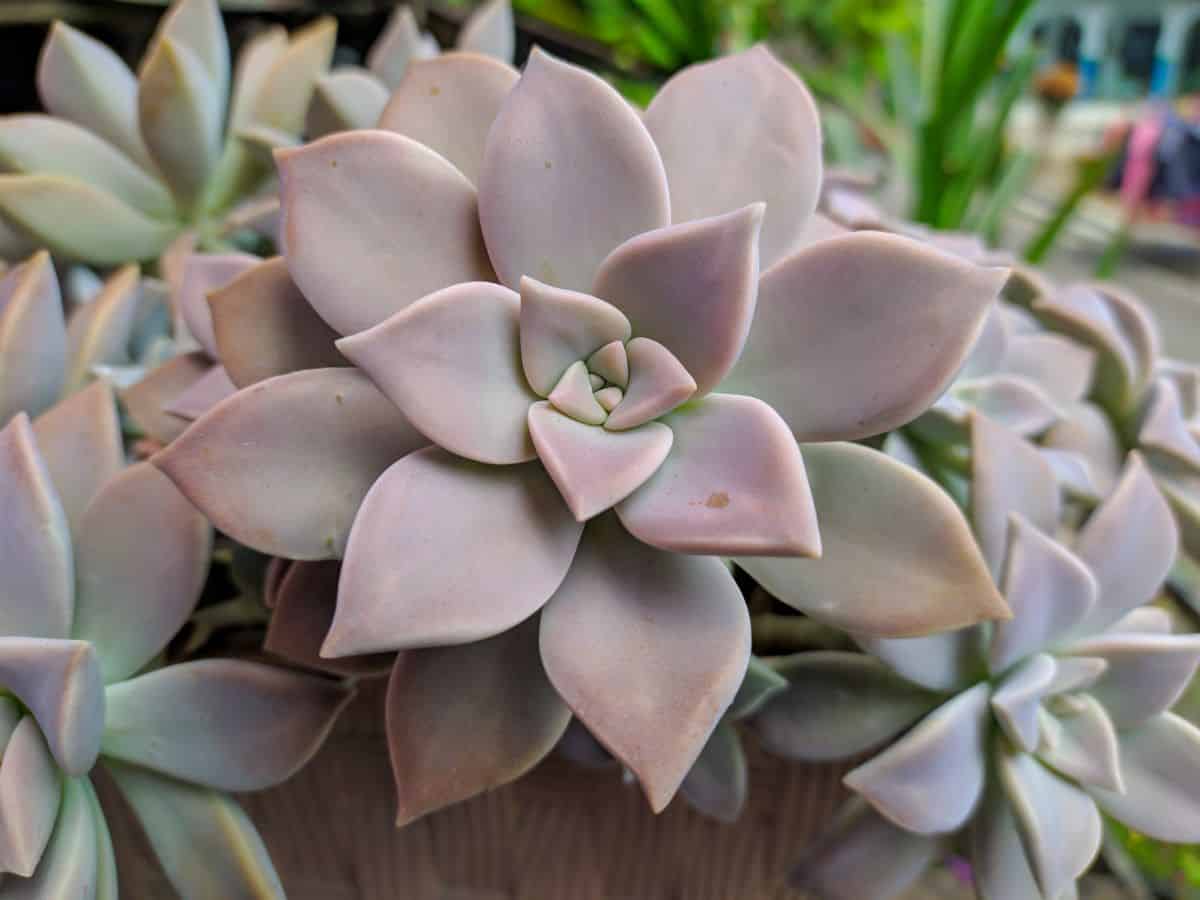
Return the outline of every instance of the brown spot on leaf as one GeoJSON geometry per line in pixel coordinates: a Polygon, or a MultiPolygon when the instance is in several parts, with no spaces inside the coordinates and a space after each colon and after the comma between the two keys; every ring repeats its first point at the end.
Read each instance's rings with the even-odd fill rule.
{"type": "Polygon", "coordinates": [[[436,85],[430,87],[430,96],[436,96],[440,95],[440,87],[436,85]]]}
{"type": "Polygon", "coordinates": [[[706,507],[714,509],[722,509],[727,507],[730,502],[730,496],[725,492],[716,492],[711,494],[705,502],[706,507]]]}

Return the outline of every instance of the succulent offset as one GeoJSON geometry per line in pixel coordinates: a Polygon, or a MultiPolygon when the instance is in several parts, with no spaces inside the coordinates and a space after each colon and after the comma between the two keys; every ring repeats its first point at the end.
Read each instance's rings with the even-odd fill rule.
{"type": "MultiPolygon", "coordinates": [[[[341,66],[318,79],[306,119],[306,135],[310,140],[339,131],[388,126],[380,123],[391,93],[401,83],[412,62],[434,58],[442,52],[433,36],[421,31],[411,6],[405,3],[396,6],[385,28],[366,53],[366,67],[341,66]]],[[[489,56],[507,63],[512,63],[515,46],[515,30],[510,0],[488,0],[471,13],[459,31],[453,50],[489,56]]]]}
{"type": "Polygon", "coordinates": [[[284,892],[259,836],[241,810],[221,792],[265,788],[289,776],[313,754],[353,692],[338,684],[247,661],[208,659],[159,667],[156,658],[192,612],[209,569],[211,527],[164,475],[146,462],[126,468],[112,391],[99,381],[31,422],[22,412],[0,431],[0,499],[5,510],[0,551],[0,744],[0,863],[6,896],[117,898],[116,870],[108,828],[90,780],[98,763],[110,775],[142,823],[169,879],[183,897],[243,896],[282,897],[284,892]]]}
{"type": "Polygon", "coordinates": [[[280,26],[267,29],[248,42],[232,67],[226,33],[216,0],[177,0],[161,21],[136,75],[107,46],[61,22],[54,24],[38,63],[38,89],[47,114],[0,117],[0,172],[0,215],[12,239],[0,251],[8,259],[42,245],[61,256],[103,266],[156,259],[183,233],[206,247],[221,247],[260,216],[255,194],[269,185],[270,168],[260,153],[241,139],[242,131],[300,134],[315,81],[328,67],[337,30],[333,19],[322,19],[290,38],[280,26]]]}
{"type": "Polygon", "coordinates": [[[1014,616],[1010,621],[907,641],[859,639],[871,656],[842,653],[801,654],[780,666],[794,686],[769,702],[757,724],[769,748],[803,759],[843,758],[891,744],[847,775],[844,782],[862,797],[809,852],[796,873],[799,881],[821,898],[895,897],[953,846],[970,856],[978,895],[994,900],[1075,897],[1075,881],[1092,863],[1102,839],[1101,810],[1146,835],[1167,841],[1194,842],[1200,837],[1200,729],[1169,712],[1200,663],[1200,635],[1172,635],[1170,615],[1151,605],[1174,557],[1176,534],[1171,513],[1139,456],[1132,455],[1116,487],[1072,539],[1059,543],[1059,495],[1054,472],[1036,449],[1010,431],[976,414],[972,423],[972,506],[976,532],[1014,616]],[[852,866],[851,859],[878,860],[878,864],[852,866]]]}
{"type": "MultiPolygon", "coordinates": [[[[656,810],[669,801],[733,698],[750,657],[746,603],[719,555],[788,564],[821,552],[809,483],[797,441],[833,441],[804,449],[817,486],[865,478],[892,514],[888,528],[942,541],[945,568],[974,591],[974,602],[911,593],[899,613],[876,612],[869,592],[779,592],[784,601],[888,635],[920,633],[1005,614],[959,512],[930,483],[878,453],[838,442],[902,425],[933,401],[960,364],[1006,276],[901,238],[864,233],[815,242],[809,224],[820,176],[818,122],[804,85],[760,48],[683,72],[668,84],[642,120],[616,93],[593,75],[536,51],[522,75],[492,59],[461,53],[413,63],[389,104],[388,130],[341,133],[280,155],[285,256],[242,275],[272,290],[229,287],[211,303],[218,356],[241,391],[206,414],[154,460],[224,531],[263,552],[299,560],[343,557],[337,609],[322,653],[334,657],[400,650],[389,689],[389,732],[404,821],[523,773],[553,747],[573,713],[640,778],[656,810]],[[329,334],[316,328],[274,339],[285,304],[305,304],[342,338],[336,346],[358,368],[302,369],[303,361],[331,351],[329,334]],[[248,333],[277,348],[284,367],[260,367],[248,333]],[[428,747],[464,757],[458,766],[430,768],[428,747]],[[729,175],[716,185],[698,160],[715,155],[729,175]],[[455,740],[453,734],[483,722],[491,739],[455,740]],[[745,134],[736,148],[725,140],[731,121],[745,134]],[[913,344],[895,339],[902,321],[913,344]]],[[[833,528],[856,518],[842,503],[833,528]]]]}

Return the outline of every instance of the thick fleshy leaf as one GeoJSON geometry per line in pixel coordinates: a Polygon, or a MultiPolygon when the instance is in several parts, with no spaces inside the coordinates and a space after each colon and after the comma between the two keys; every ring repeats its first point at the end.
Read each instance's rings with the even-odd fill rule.
{"type": "Polygon", "coordinates": [[[638,776],[652,808],[660,812],[673,796],[741,685],[750,655],[750,622],[742,594],[723,563],[715,558],[662,553],[630,537],[613,515],[589,523],[569,575],[541,614],[541,656],[553,686],[593,734],[638,776]]]}
{"type": "Polygon", "coordinates": [[[906,892],[936,861],[944,850],[939,840],[902,829],[890,822],[864,801],[851,798],[833,823],[805,850],[802,860],[792,871],[791,880],[797,887],[820,900],[892,900],[906,892]]]}
{"type": "Polygon", "coordinates": [[[304,133],[311,140],[342,131],[375,128],[388,102],[388,91],[380,81],[368,73],[357,69],[341,69],[323,76],[315,83],[311,102],[306,113],[304,133]]]}
{"type": "Polygon", "coordinates": [[[1089,475],[1097,496],[1106,497],[1111,493],[1119,477],[1125,451],[1107,415],[1096,406],[1089,403],[1069,407],[1065,417],[1049,429],[1042,437],[1042,444],[1048,448],[1075,453],[1086,462],[1089,475]]]}
{"type": "Polygon", "coordinates": [[[753,722],[767,750],[784,758],[814,761],[845,759],[877,747],[894,738],[940,703],[940,695],[900,679],[877,660],[862,654],[834,651],[818,651],[795,654],[775,667],[790,681],[786,691],[768,700],[753,722]]]}
{"type": "Polygon", "coordinates": [[[781,693],[788,685],[786,678],[780,674],[770,665],[758,657],[752,656],[738,692],[726,712],[725,721],[732,722],[757,714],[769,699],[781,693]]]}
{"type": "Polygon", "coordinates": [[[956,401],[978,411],[1004,426],[1022,435],[1039,435],[1063,416],[1061,412],[1041,386],[1030,379],[1010,374],[999,374],[958,383],[951,390],[956,401]]]}
{"type": "Polygon", "coordinates": [[[60,290],[49,254],[41,250],[27,261],[6,272],[0,283],[0,426],[21,411],[36,415],[52,405],[58,398],[64,382],[64,371],[67,360],[67,341],[60,290]]]}
{"type": "Polygon", "coordinates": [[[504,62],[470,53],[450,53],[436,58],[412,62],[378,119],[378,127],[405,135],[433,149],[449,161],[473,183],[477,184],[482,167],[487,136],[504,100],[518,80],[519,73],[504,62]]]}
{"type": "Polygon", "coordinates": [[[544,401],[530,407],[528,413],[528,430],[542,464],[558,488],[567,506],[578,521],[583,522],[619,503],[649,479],[662,464],[671,450],[673,438],[670,428],[658,422],[651,422],[630,431],[612,432],[571,419],[544,401]]]}
{"type": "Polygon", "coordinates": [[[995,624],[989,656],[989,665],[992,673],[999,674],[1021,659],[1042,649],[1057,644],[1087,617],[1096,603],[1097,587],[1095,579],[1080,559],[1017,514],[1010,523],[1009,545],[1001,587],[1013,614],[1012,619],[995,624]]]}
{"type": "Polygon", "coordinates": [[[51,175],[0,175],[0,212],[34,239],[61,255],[99,265],[118,265],[131,261],[155,258],[179,232],[178,224],[152,219],[101,188],[79,181],[51,175]]]}
{"type": "Polygon", "coordinates": [[[863,796],[888,818],[905,829],[924,834],[952,832],[968,820],[982,794],[985,778],[985,738],[988,722],[989,684],[981,683],[944,704],[919,722],[910,732],[889,748],[844,776],[844,784],[863,796]]]}
{"type": "Polygon", "coordinates": [[[187,47],[197,56],[214,85],[223,105],[229,88],[230,68],[230,55],[228,41],[217,0],[178,0],[161,19],[151,43],[151,47],[164,38],[169,38],[187,47]]]}
{"type": "Polygon", "coordinates": [[[242,660],[206,659],[172,665],[107,687],[105,732],[102,747],[105,755],[200,785],[228,791],[256,790],[276,784],[292,775],[316,753],[341,710],[353,696],[353,690],[333,681],[242,660]]]}
{"type": "Polygon", "coordinates": [[[254,101],[252,122],[291,135],[299,135],[303,129],[306,115],[317,80],[328,70],[334,51],[337,33],[337,21],[327,16],[318,19],[293,33],[287,46],[264,75],[254,101]]]}
{"type": "Polygon", "coordinates": [[[254,106],[267,74],[288,46],[288,37],[286,29],[278,25],[272,25],[261,29],[245,41],[238,55],[233,81],[228,126],[228,132],[234,133],[254,123],[254,106]]]}
{"type": "Polygon", "coordinates": [[[603,378],[611,384],[618,387],[622,390],[628,386],[629,374],[628,354],[624,342],[620,341],[613,341],[599,349],[588,358],[587,363],[589,371],[603,378]]]}
{"type": "Polygon", "coordinates": [[[525,421],[527,410],[538,398],[529,388],[519,360],[519,298],[514,292],[494,283],[472,282],[436,292],[367,331],[339,341],[337,347],[353,363],[364,370],[419,431],[439,445],[465,458],[492,464],[510,464],[531,460],[535,454],[525,421]]]}
{"type": "Polygon", "coordinates": [[[276,257],[258,264],[208,296],[218,356],[235,386],[246,387],[271,377],[305,369],[340,366],[348,364],[334,345],[338,335],[316,313],[291,279],[284,258],[276,257]]]}
{"type": "Polygon", "coordinates": [[[89,779],[81,779],[80,783],[84,787],[97,840],[96,900],[119,900],[116,860],[111,834],[94,788],[89,779]]]}
{"type": "Polygon", "coordinates": [[[102,679],[96,654],[90,644],[80,641],[19,637],[1,637],[0,642],[0,681],[35,717],[59,766],[69,775],[82,775],[91,768],[99,751],[101,731],[104,726],[105,708],[102,679]]]}
{"type": "Polygon", "coordinates": [[[1088,869],[1100,848],[1102,833],[1102,822],[1095,804],[1082,790],[1049,771],[1031,755],[1000,748],[997,753],[997,767],[1036,880],[1044,896],[1057,897],[1088,869]]]}
{"type": "Polygon", "coordinates": [[[82,514],[76,546],[77,599],[72,635],[95,644],[105,682],[113,682],[132,675],[157,654],[185,623],[198,599],[208,571],[212,537],[208,522],[163,473],[148,463],[138,463],[108,482],[82,514]]]}
{"type": "Polygon", "coordinates": [[[1043,712],[1040,716],[1041,743],[1037,750],[1038,757],[1053,768],[1084,786],[1093,786],[1122,793],[1124,788],[1119,769],[1119,755],[1118,738],[1114,725],[1099,701],[1087,694],[1080,694],[1073,699],[1074,709],[1055,714],[1043,712]]]}
{"type": "Polygon", "coordinates": [[[214,365],[207,370],[202,377],[196,380],[170,402],[165,408],[165,412],[187,420],[196,420],[238,391],[222,365],[214,365]]]}
{"type": "Polygon", "coordinates": [[[1009,341],[1002,364],[1005,371],[1028,378],[1044,390],[1056,404],[1069,404],[1082,400],[1090,387],[1095,356],[1092,350],[1060,335],[1044,333],[1014,335],[1009,341]]]}
{"type": "Polygon", "coordinates": [[[510,0],[487,0],[467,19],[459,33],[455,46],[460,50],[487,55],[505,61],[512,60],[515,49],[515,27],[510,0]]]}
{"type": "Polygon", "coordinates": [[[1177,715],[1165,713],[1150,719],[1139,728],[1122,733],[1119,738],[1120,769],[1125,788],[1124,794],[1092,787],[1091,793],[1109,815],[1151,838],[1169,842],[1194,843],[1200,840],[1200,729],[1177,715]]]}
{"type": "Polygon", "coordinates": [[[62,786],[56,764],[34,717],[26,715],[21,720],[6,743],[0,768],[0,871],[27,878],[33,874],[51,835],[59,808],[62,786]]]}
{"type": "Polygon", "coordinates": [[[623,345],[631,336],[630,322],[621,311],[609,303],[588,294],[547,285],[528,277],[523,277],[520,282],[520,306],[519,311],[521,364],[528,384],[539,396],[548,397],[570,365],[589,357],[611,343],[619,342],[623,345]]]}
{"type": "Polygon", "coordinates": [[[920,637],[893,639],[856,635],[855,640],[865,650],[885,662],[893,671],[909,681],[934,691],[954,691],[981,679],[986,673],[984,644],[985,636],[981,627],[971,627],[920,637]]]}
{"type": "Polygon", "coordinates": [[[1108,667],[1097,683],[1090,687],[1088,692],[1102,703],[1117,727],[1123,729],[1136,727],[1149,718],[1167,710],[1177,701],[1192,679],[1200,660],[1200,635],[1122,634],[1105,634],[1077,642],[1068,647],[1069,653],[1102,659],[1108,663],[1108,667]]]}
{"type": "Polygon", "coordinates": [[[982,329],[958,375],[958,381],[988,376],[999,370],[1008,351],[1013,335],[1006,307],[998,301],[992,307],[985,319],[982,329]]]}
{"type": "Polygon", "coordinates": [[[0,636],[63,638],[69,633],[74,603],[74,577],[69,523],[51,479],[51,473],[38,451],[33,430],[26,415],[21,412],[0,433],[0,509],[4,510],[5,538],[0,544],[0,636]]]}
{"type": "Polygon", "coordinates": [[[188,420],[167,411],[174,401],[214,367],[205,353],[197,352],[177,356],[157,367],[139,381],[121,392],[120,397],[127,413],[134,424],[152,439],[162,444],[168,444],[184,432],[189,424],[188,420]]]}
{"type": "Polygon", "coordinates": [[[332,135],[303,148],[278,152],[287,264],[294,280],[321,317],[342,334],[352,334],[377,324],[427,294],[463,282],[492,280],[493,274],[480,234],[475,191],[468,180],[441,156],[413,140],[386,131],[361,131],[332,135]]]}
{"type": "Polygon", "coordinates": [[[508,783],[529,771],[555,747],[572,716],[543,671],[538,650],[539,619],[535,616],[515,627],[483,641],[456,646],[426,648],[403,652],[397,659],[387,693],[387,726],[388,744],[398,797],[397,826],[402,826],[428,813],[508,783]]]}
{"type": "Polygon", "coordinates": [[[233,280],[258,264],[260,260],[256,257],[243,253],[212,254],[198,253],[189,256],[184,263],[180,288],[173,300],[190,333],[211,358],[220,359],[214,333],[214,327],[208,300],[209,294],[228,285],[233,280]]]}
{"type": "Polygon", "coordinates": [[[738,557],[738,563],[781,601],[850,632],[886,637],[909,637],[971,625],[983,620],[1008,617],[1009,611],[995,587],[963,516],[947,494],[919,473],[877,451],[850,443],[805,446],[804,457],[821,532],[822,556],[819,560],[738,557]]]}
{"type": "Polygon", "coordinates": [[[439,448],[428,448],[409,455],[384,472],[364,501],[350,536],[339,592],[337,611],[322,655],[333,656],[479,640],[509,629],[541,607],[559,587],[571,563],[582,532],[538,463],[502,468],[481,466],[457,458],[439,448]],[[445,565],[450,557],[459,560],[452,568],[445,565]]]}
{"type": "Polygon", "coordinates": [[[590,425],[600,425],[606,420],[607,412],[593,392],[593,376],[588,373],[585,362],[578,360],[569,367],[548,397],[551,406],[578,422],[590,425]]]}
{"type": "Polygon", "coordinates": [[[195,50],[173,37],[164,35],[153,46],[139,71],[138,107],[141,135],[162,176],[185,209],[190,209],[199,198],[221,152],[221,128],[225,97],[195,50]]]}
{"type": "Polygon", "coordinates": [[[334,617],[341,566],[334,560],[297,562],[290,564],[279,580],[278,586],[270,589],[272,613],[263,645],[264,650],[298,666],[349,677],[385,675],[390,671],[393,661],[391,653],[328,659],[320,657],[320,650],[334,617]]]}
{"type": "Polygon", "coordinates": [[[427,442],[362,373],[347,369],[317,369],[280,376],[246,388],[213,409],[153,460],[224,533],[261,552],[297,559],[317,559],[341,556],[357,508],[373,482],[391,463],[427,442]]]}
{"type": "Polygon", "coordinates": [[[1027,900],[1041,896],[1012,808],[1001,785],[994,781],[989,784],[979,810],[971,823],[968,834],[970,859],[977,892],[982,900],[1027,900]]]}
{"type": "Polygon", "coordinates": [[[854,439],[895,429],[928,408],[944,390],[965,359],[1004,280],[1006,270],[979,267],[906,238],[875,232],[859,232],[818,242],[785,258],[762,275],[755,317],[747,343],[723,390],[757,396],[779,410],[802,441],[854,439]],[[837,383],[838,391],[822,387],[837,383]]]}
{"type": "Polygon", "coordinates": [[[83,781],[73,778],[64,780],[62,791],[63,795],[53,833],[33,877],[19,880],[5,876],[4,896],[13,900],[56,900],[60,898],[91,900],[95,898],[98,857],[98,842],[90,804],[83,781]]]}
{"type": "Polygon", "coordinates": [[[1154,384],[1149,393],[1148,405],[1137,436],[1138,445],[1152,460],[1157,459],[1167,468],[1179,468],[1194,473],[1200,470],[1200,443],[1189,429],[1178,388],[1170,378],[1161,377],[1154,384]]]}
{"type": "Polygon", "coordinates": [[[822,138],[817,107],[802,81],[762,44],[740,53],[687,68],[664,84],[645,113],[645,121],[662,156],[670,185],[673,218],[677,223],[712,216],[750,203],[769,202],[762,237],[763,266],[769,266],[798,244],[806,222],[816,208],[822,180],[822,138]]]}
{"type": "Polygon", "coordinates": [[[412,8],[405,4],[396,6],[387,24],[368,52],[366,62],[370,71],[380,78],[389,89],[398,88],[411,63],[417,60],[432,57],[438,54],[437,42],[421,32],[412,8]]]}
{"type": "Polygon", "coordinates": [[[1075,550],[1095,576],[1099,588],[1098,601],[1092,613],[1080,627],[1079,633],[1085,635],[1100,631],[1130,610],[1143,605],[1155,595],[1169,571],[1177,551],[1178,531],[1172,513],[1139,454],[1131,453],[1117,487],[1086,522],[1075,544],[1075,550]]]}
{"type": "Polygon", "coordinates": [[[106,760],[105,766],[142,825],[143,831],[173,887],[186,900],[203,900],[210,897],[252,897],[258,900],[283,900],[285,892],[262,840],[249,818],[231,798],[215,791],[181,782],[137,767],[106,760]]]}
{"type": "Polygon", "coordinates": [[[1048,694],[1054,681],[1057,670],[1054,658],[1048,654],[1040,653],[1029,658],[1008,672],[995,689],[990,701],[993,713],[1009,739],[1023,751],[1032,752],[1037,749],[1039,741],[1039,714],[1043,698],[1048,694]]]}
{"type": "Polygon", "coordinates": [[[107,279],[99,294],[73,315],[68,324],[68,338],[70,357],[63,393],[77,392],[94,377],[95,368],[100,365],[122,365],[130,362],[129,349],[139,317],[145,311],[139,268],[135,265],[123,266],[107,279]]]}
{"type": "Polygon", "coordinates": [[[174,215],[174,200],[162,184],[111,144],[92,132],[67,120],[45,115],[28,114],[4,116],[0,121],[0,162],[7,171],[29,174],[59,175],[94,184],[152,217],[169,218],[174,215]]]}
{"type": "Polygon", "coordinates": [[[599,265],[612,250],[631,236],[670,224],[670,208],[664,167],[652,140],[633,108],[609,85],[591,72],[558,60],[535,47],[521,77],[504,102],[489,133],[479,180],[479,216],[491,260],[502,283],[515,288],[525,275],[562,287],[582,291],[590,290],[599,265]]]}
{"type": "Polygon", "coordinates": [[[1107,628],[1108,633],[1137,633],[1170,634],[1173,630],[1172,614],[1167,609],[1156,606],[1147,606],[1137,608],[1123,616],[1107,628]]]}
{"type": "Polygon", "coordinates": [[[821,556],[821,543],[815,511],[800,450],[786,424],[770,407],[755,398],[714,393],[666,417],[663,422],[675,436],[671,451],[653,476],[617,507],[617,513],[630,533],[647,543],[667,550],[727,556],[742,555],[821,556]]]}
{"type": "Polygon", "coordinates": [[[38,448],[74,535],[78,536],[81,515],[88,504],[104,484],[118,473],[125,463],[124,451],[114,396],[111,388],[103,382],[96,383],[54,406],[32,424],[38,448]]]}
{"type": "Polygon", "coordinates": [[[630,373],[628,385],[621,400],[604,422],[607,431],[622,431],[638,427],[678,407],[696,392],[696,382],[670,350],[657,341],[643,337],[635,337],[626,347],[630,373]]]}
{"type": "Polygon", "coordinates": [[[42,104],[51,115],[69,120],[100,136],[123,151],[135,162],[148,171],[154,171],[153,163],[142,140],[138,126],[137,101],[138,84],[134,75],[116,53],[106,45],[60,21],[55,21],[38,61],[37,86],[42,104]]]}
{"type": "Polygon", "coordinates": [[[748,767],[737,731],[730,723],[722,722],[716,728],[680,786],[680,792],[691,806],[704,814],[730,825],[737,820],[745,804],[748,788],[748,767]]]}
{"type": "Polygon", "coordinates": [[[712,390],[734,365],[745,342],[754,313],[759,273],[759,236],[765,205],[758,202],[737,211],[637,235],[616,248],[602,263],[596,276],[594,293],[618,307],[629,318],[636,336],[653,339],[666,346],[695,380],[700,394],[712,390]]]}
{"type": "Polygon", "coordinates": [[[1058,483],[1054,471],[1033,444],[983,415],[971,416],[971,481],[970,512],[975,532],[994,576],[998,581],[1003,570],[1010,539],[1010,519],[1014,514],[1020,516],[1036,529],[1051,534],[1057,529],[1061,505],[1058,483]]]}

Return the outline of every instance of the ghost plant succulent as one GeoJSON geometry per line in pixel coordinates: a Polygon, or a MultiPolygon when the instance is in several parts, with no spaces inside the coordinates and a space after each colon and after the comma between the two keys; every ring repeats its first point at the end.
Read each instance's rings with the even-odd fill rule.
{"type": "Polygon", "coordinates": [[[0,118],[0,171],[0,214],[9,225],[57,255],[104,266],[154,259],[183,232],[193,232],[202,245],[221,244],[229,238],[228,214],[265,184],[270,173],[260,156],[237,136],[242,129],[268,129],[290,135],[300,134],[316,78],[328,68],[336,32],[334,20],[322,19],[292,37],[276,26],[249,40],[232,71],[227,37],[216,0],[177,0],[162,20],[136,75],[106,46],[61,22],[54,25],[39,60],[38,87],[46,115],[13,115],[0,118]]]}
{"type": "Polygon", "coordinates": [[[0,745],[0,868],[15,896],[116,898],[116,873],[107,826],[90,781],[99,760],[141,820],[168,877],[184,897],[284,896],[263,844],[245,815],[222,792],[262,788],[285,779],[313,754],[352,693],[337,683],[245,661],[210,659],[160,667],[154,662],[195,606],[208,569],[212,535],[208,523],[159,471],[146,462],[125,468],[112,390],[99,381],[32,422],[22,412],[0,431],[0,504],[5,511],[0,549],[0,745]]]}
{"type": "MultiPolygon", "coordinates": [[[[641,117],[601,79],[535,50],[523,74],[480,56],[456,53],[412,65],[390,102],[390,131],[353,131],[280,153],[285,258],[246,272],[345,336],[336,346],[355,367],[308,369],[263,379],[247,336],[278,333],[280,304],[233,285],[211,303],[218,351],[232,379],[248,385],[199,419],[154,460],[223,532],[262,552],[304,561],[343,557],[336,610],[322,654],[336,656],[399,651],[388,691],[388,731],[404,821],[522,774],[556,744],[573,712],[641,781],[655,810],[670,801],[741,685],[750,654],[748,609],[721,555],[800,566],[822,548],[811,490],[832,504],[847,481],[858,495],[830,515],[833,529],[865,527],[864,545],[907,531],[906,551],[937,546],[941,564],[962,590],[940,596],[911,589],[895,609],[879,607],[871,584],[820,593],[786,589],[779,596],[804,609],[892,637],[963,625],[1005,613],[959,511],[929,482],[877,452],[841,442],[898,427],[930,405],[962,362],[1005,276],[903,238],[870,233],[806,242],[820,178],[820,133],[815,108],[803,84],[762,47],[678,74],[641,117]]],[[[308,358],[330,338],[314,330],[280,340],[290,362],[308,358]]]]}
{"type": "Polygon", "coordinates": [[[1059,495],[1054,473],[1035,448],[1004,427],[974,415],[972,501],[975,530],[1014,616],[1009,621],[911,640],[859,638],[870,655],[830,652],[797,655],[779,666],[793,685],[768,703],[757,724],[769,748],[802,759],[844,758],[892,743],[846,775],[845,783],[862,798],[808,854],[797,876],[818,898],[892,898],[954,844],[970,857],[979,896],[994,900],[1075,898],[1075,880],[1089,867],[1101,844],[1101,810],[1146,835],[1169,841],[1195,842],[1200,836],[1200,730],[1169,712],[1200,662],[1200,635],[1172,635],[1169,614],[1147,604],[1156,594],[1175,554],[1175,521],[1139,455],[1132,454],[1113,492],[1066,543],[1058,541],[1059,495]]]}
{"type": "MultiPolygon", "coordinates": [[[[441,51],[435,37],[421,31],[411,6],[404,2],[396,6],[385,28],[367,52],[366,67],[341,66],[318,79],[306,119],[306,134],[311,139],[342,131],[377,127],[392,91],[401,83],[412,63],[437,57],[441,51]]],[[[515,30],[510,0],[486,0],[468,17],[459,31],[453,50],[489,56],[507,63],[512,63],[515,46],[515,30]]]]}
{"type": "Polygon", "coordinates": [[[87,385],[98,371],[126,379],[137,377],[144,365],[163,351],[162,342],[166,337],[167,319],[163,293],[154,280],[141,278],[137,264],[120,267],[103,283],[95,296],[66,315],[56,272],[47,252],[41,251],[8,270],[0,282],[0,426],[22,411],[34,416],[87,385]]]}

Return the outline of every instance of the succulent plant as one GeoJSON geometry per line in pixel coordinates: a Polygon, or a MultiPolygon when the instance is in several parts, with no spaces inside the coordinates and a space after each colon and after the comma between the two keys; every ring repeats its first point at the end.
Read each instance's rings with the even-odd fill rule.
{"type": "Polygon", "coordinates": [[[792,685],[767,703],[756,724],[768,748],[803,760],[844,758],[889,745],[845,776],[845,783],[862,798],[809,852],[796,877],[819,898],[892,898],[957,841],[970,857],[979,895],[994,900],[1075,897],[1075,880],[1088,868],[1101,845],[1102,811],[1143,833],[1167,841],[1195,842],[1200,836],[1200,730],[1170,712],[1200,662],[1200,635],[1172,635],[1169,614],[1151,605],[1175,554],[1174,520],[1140,456],[1132,453],[1113,492],[1065,544],[1056,540],[1061,504],[1053,470],[1032,445],[976,413],[972,419],[972,508],[976,532],[1014,616],[1009,621],[911,640],[859,638],[870,655],[832,652],[797,655],[780,668],[792,685]]]}
{"type": "Polygon", "coordinates": [[[388,729],[403,821],[518,776],[555,746],[573,712],[642,782],[655,810],[670,800],[733,699],[750,658],[746,602],[718,554],[775,564],[784,601],[877,634],[914,634],[1005,614],[959,511],[932,484],[879,453],[836,441],[878,433],[907,422],[936,398],[968,350],[1005,275],[891,235],[859,234],[805,244],[820,177],[820,134],[814,106],[800,80],[761,48],[678,74],[642,118],[597,77],[536,51],[523,75],[484,57],[458,53],[414,64],[392,98],[394,130],[347,132],[280,154],[285,257],[247,272],[275,285],[270,291],[228,290],[228,304],[212,301],[217,347],[233,382],[248,385],[197,421],[154,460],[229,536],[264,553],[302,560],[343,557],[337,606],[323,656],[399,651],[389,687],[388,729]],[[809,480],[837,528],[864,529],[864,547],[906,531],[910,539],[891,559],[938,541],[942,564],[968,591],[936,596],[907,581],[895,609],[880,610],[871,584],[824,592],[790,588],[791,566],[821,550],[809,480]],[[289,372],[256,365],[254,346],[284,347],[290,364],[330,351],[328,331],[247,341],[279,332],[277,310],[302,302],[343,338],[336,346],[356,366],[289,372]],[[847,479],[861,497],[853,504],[833,502],[847,479]]]}
{"type": "Polygon", "coordinates": [[[146,462],[125,468],[114,400],[108,384],[97,382],[31,422],[22,412],[0,431],[0,503],[6,511],[0,548],[0,685],[0,810],[0,861],[6,896],[117,898],[116,873],[108,829],[90,780],[98,763],[112,777],[140,820],[172,883],[183,897],[284,896],[264,846],[248,819],[223,792],[266,788],[288,777],[314,753],[352,692],[339,683],[244,661],[211,659],[161,666],[155,660],[195,606],[209,567],[211,527],[161,472],[146,462]]]}
{"type": "Polygon", "coordinates": [[[133,380],[164,351],[162,341],[166,338],[167,316],[160,283],[140,276],[139,266],[130,264],[117,269],[87,302],[77,305],[67,316],[55,269],[47,252],[41,251],[8,270],[0,281],[0,426],[22,411],[35,416],[87,385],[99,373],[116,380],[133,380]]]}
{"type": "Polygon", "coordinates": [[[60,21],[54,25],[39,60],[38,87],[47,115],[13,115],[0,118],[0,184],[0,214],[9,226],[58,255],[99,265],[155,260],[181,233],[191,232],[202,247],[221,246],[230,238],[230,228],[245,224],[247,213],[237,205],[252,200],[271,175],[261,156],[238,137],[241,130],[267,128],[285,134],[300,134],[315,81],[329,66],[337,27],[332,19],[322,19],[290,38],[282,28],[270,28],[246,43],[231,74],[229,45],[216,0],[178,0],[164,16],[135,76],[111,49],[60,21]]]}
{"type": "MultiPolygon", "coordinates": [[[[378,125],[391,93],[401,83],[411,63],[436,57],[441,51],[435,38],[421,31],[411,6],[405,3],[396,5],[387,25],[367,53],[366,67],[341,66],[318,79],[307,116],[307,136],[311,139],[340,131],[372,128],[378,125]]],[[[512,63],[515,47],[515,28],[510,0],[487,0],[468,17],[459,33],[453,50],[489,56],[507,63],[512,63]]]]}

